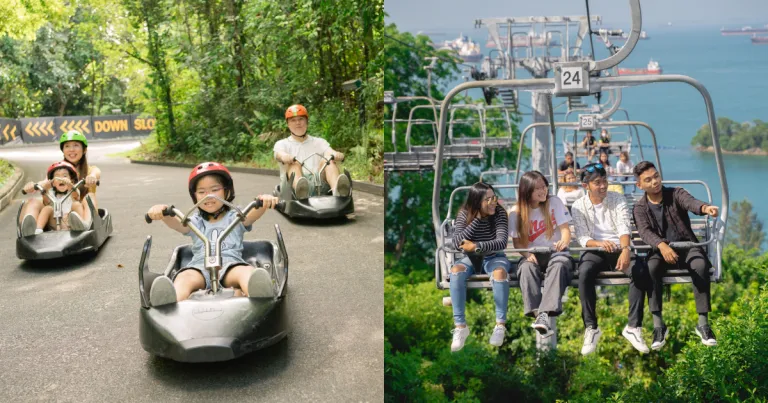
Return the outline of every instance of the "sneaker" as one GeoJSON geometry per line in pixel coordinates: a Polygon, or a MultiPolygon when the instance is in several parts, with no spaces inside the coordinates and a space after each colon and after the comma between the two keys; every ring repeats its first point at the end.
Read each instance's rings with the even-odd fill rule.
{"type": "Polygon", "coordinates": [[[34,234],[37,235],[42,234],[44,231],[44,229],[40,228],[36,228],[34,234]]]}
{"type": "Polygon", "coordinates": [[[637,327],[633,328],[626,325],[621,334],[628,340],[629,340],[633,347],[637,350],[642,354],[645,354],[649,352],[649,350],[642,336],[642,327],[637,327]]]}
{"type": "Polygon", "coordinates": [[[506,330],[505,325],[499,324],[495,326],[489,342],[492,345],[498,347],[502,345],[504,341],[505,335],[506,330]]]}
{"type": "Polygon", "coordinates": [[[21,226],[21,237],[34,235],[36,233],[37,225],[35,218],[31,214],[27,214],[22,221],[21,226]]]}
{"type": "Polygon", "coordinates": [[[590,354],[595,351],[598,342],[602,332],[599,328],[595,329],[594,330],[591,326],[586,329],[584,337],[584,341],[583,346],[581,352],[582,355],[586,355],[590,354]]]}
{"type": "Polygon", "coordinates": [[[248,283],[248,296],[255,298],[270,298],[274,297],[274,291],[272,279],[269,273],[264,269],[258,266],[251,274],[248,283]]]}
{"type": "Polygon", "coordinates": [[[303,200],[309,198],[309,182],[306,178],[302,177],[297,180],[296,184],[295,193],[297,200],[303,200]]]}
{"type": "Polygon", "coordinates": [[[703,325],[701,326],[696,326],[695,333],[700,337],[703,344],[707,346],[713,346],[717,345],[717,342],[714,333],[709,325],[703,325]]]}
{"type": "Polygon", "coordinates": [[[153,282],[150,291],[150,302],[152,306],[161,306],[177,302],[175,289],[171,280],[171,279],[165,276],[159,276],[153,282]]]}
{"type": "Polygon", "coordinates": [[[79,215],[75,212],[70,212],[68,216],[68,222],[70,230],[75,231],[86,231],[87,227],[79,215]]]}
{"type": "Polygon", "coordinates": [[[651,349],[655,350],[659,350],[665,345],[669,332],[668,328],[665,326],[659,327],[654,328],[653,335],[653,339],[651,349]]]}
{"type": "Polygon", "coordinates": [[[344,197],[348,197],[350,194],[350,190],[351,190],[349,178],[345,174],[341,174],[338,179],[336,186],[336,188],[333,192],[334,196],[344,197]]]}
{"type": "Polygon", "coordinates": [[[549,318],[547,313],[543,312],[537,316],[537,318],[531,326],[533,328],[543,337],[549,337],[554,333],[551,329],[549,325],[549,318]]]}
{"type": "Polygon", "coordinates": [[[451,331],[452,335],[453,333],[453,338],[451,346],[451,351],[454,352],[461,350],[464,346],[466,340],[469,335],[469,331],[468,327],[458,328],[458,327],[451,331]]]}

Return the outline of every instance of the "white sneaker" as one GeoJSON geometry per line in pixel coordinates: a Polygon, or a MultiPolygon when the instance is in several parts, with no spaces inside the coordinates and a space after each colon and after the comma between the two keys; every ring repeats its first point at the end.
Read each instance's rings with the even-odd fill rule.
{"type": "Polygon", "coordinates": [[[75,231],[84,231],[88,229],[86,225],[81,218],[76,212],[70,212],[68,216],[68,222],[70,230],[75,231]]]}
{"type": "Polygon", "coordinates": [[[458,328],[457,326],[451,333],[453,334],[453,338],[451,346],[451,351],[454,352],[461,350],[464,346],[466,340],[469,335],[469,331],[468,327],[458,328]]]}
{"type": "Polygon", "coordinates": [[[171,280],[165,276],[159,276],[153,282],[150,291],[150,302],[152,306],[158,306],[165,305],[177,302],[175,289],[171,280]]]}
{"type": "Polygon", "coordinates": [[[498,347],[502,345],[504,341],[505,335],[506,330],[505,325],[497,324],[495,326],[489,342],[492,345],[498,347]]]}
{"type": "Polygon", "coordinates": [[[35,218],[31,214],[27,214],[22,221],[21,226],[21,237],[35,235],[36,233],[37,226],[35,218]]]}
{"type": "Polygon", "coordinates": [[[594,329],[590,326],[585,331],[583,347],[582,346],[581,353],[582,355],[586,355],[590,354],[596,350],[597,344],[602,333],[600,329],[594,329]]]}
{"type": "Polygon", "coordinates": [[[271,276],[266,270],[258,266],[251,274],[248,283],[248,296],[255,298],[270,298],[274,297],[274,289],[271,276]]]}
{"type": "Polygon", "coordinates": [[[37,235],[41,234],[45,231],[41,228],[36,228],[34,234],[37,235]]]}
{"type": "Polygon", "coordinates": [[[334,189],[333,194],[334,196],[345,197],[349,197],[351,189],[349,178],[345,174],[341,174],[338,179],[336,186],[336,189],[334,189]]]}
{"type": "Polygon", "coordinates": [[[296,184],[295,193],[297,200],[303,200],[309,198],[309,181],[304,177],[302,177],[297,180],[296,184]]]}
{"type": "Polygon", "coordinates": [[[629,340],[633,347],[637,350],[642,354],[645,354],[649,352],[649,349],[646,344],[642,336],[642,328],[640,327],[633,328],[626,325],[621,334],[628,340],[629,340]]]}

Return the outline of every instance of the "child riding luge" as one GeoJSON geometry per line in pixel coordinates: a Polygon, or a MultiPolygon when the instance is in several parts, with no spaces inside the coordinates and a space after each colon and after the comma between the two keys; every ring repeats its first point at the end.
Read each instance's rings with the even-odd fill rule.
{"type": "Polygon", "coordinates": [[[83,216],[83,205],[78,201],[80,200],[78,191],[74,190],[70,196],[64,199],[66,195],[73,187],[78,180],[78,175],[73,165],[63,161],[51,164],[47,170],[48,189],[44,188],[48,197],[43,197],[43,206],[37,218],[35,234],[40,234],[47,230],[84,230],[81,219],[79,218],[83,216]],[[60,228],[57,228],[57,224],[54,216],[54,208],[50,199],[54,199],[61,203],[61,210],[62,214],[60,228]],[[70,222],[75,223],[75,228],[71,228],[70,222]]]}
{"type": "MultiPolygon", "coordinates": [[[[264,206],[250,211],[242,222],[231,231],[221,245],[222,268],[218,274],[222,287],[238,287],[242,292],[234,294],[255,297],[272,295],[270,274],[263,268],[255,268],[247,264],[242,255],[244,233],[252,229],[252,224],[260,218],[266,210],[274,207],[278,201],[276,197],[269,195],[259,195],[264,206]]],[[[150,208],[147,214],[152,220],[162,220],[168,227],[193,238],[192,246],[193,256],[187,267],[181,269],[173,279],[163,276],[157,277],[153,282],[150,292],[150,302],[154,307],[188,299],[191,293],[197,290],[211,287],[210,275],[204,265],[204,243],[192,233],[188,226],[184,226],[172,217],[162,216],[168,205],[155,205],[150,208]]],[[[194,203],[206,196],[211,194],[230,202],[236,197],[231,174],[225,166],[216,162],[204,162],[196,166],[189,175],[188,182],[189,193],[194,203]]],[[[211,199],[199,206],[197,212],[191,214],[189,222],[199,229],[213,244],[219,236],[233,221],[238,219],[236,212],[217,200],[211,199]]]]}

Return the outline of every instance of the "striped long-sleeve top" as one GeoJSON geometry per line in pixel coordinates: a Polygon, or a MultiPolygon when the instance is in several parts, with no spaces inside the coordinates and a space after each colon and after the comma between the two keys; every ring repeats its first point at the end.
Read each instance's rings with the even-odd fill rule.
{"type": "Polygon", "coordinates": [[[459,246],[463,240],[468,240],[474,242],[483,254],[497,252],[505,249],[508,243],[508,218],[505,210],[501,205],[497,205],[494,215],[483,218],[477,217],[468,225],[466,223],[466,212],[463,208],[459,213],[455,221],[455,231],[452,239],[456,249],[461,249],[459,246]]]}

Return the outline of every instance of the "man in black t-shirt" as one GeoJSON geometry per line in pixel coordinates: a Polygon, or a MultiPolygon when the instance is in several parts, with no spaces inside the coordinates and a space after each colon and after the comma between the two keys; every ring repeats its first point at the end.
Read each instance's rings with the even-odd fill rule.
{"type": "Polygon", "coordinates": [[[580,169],[580,165],[576,162],[575,163],[573,153],[569,151],[570,152],[566,152],[564,161],[561,162],[559,166],[558,173],[561,176],[565,174],[569,169],[575,174],[577,169],[580,169]]]}

